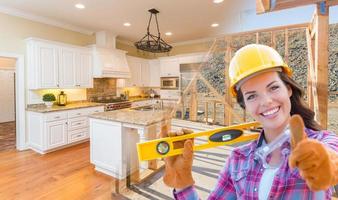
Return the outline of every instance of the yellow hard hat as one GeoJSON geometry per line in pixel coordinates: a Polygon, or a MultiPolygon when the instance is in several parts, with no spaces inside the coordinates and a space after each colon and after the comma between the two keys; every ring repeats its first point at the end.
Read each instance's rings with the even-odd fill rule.
{"type": "Polygon", "coordinates": [[[243,47],[236,52],[230,63],[229,68],[230,89],[233,96],[236,97],[237,95],[236,88],[236,84],[242,81],[246,78],[250,77],[258,72],[263,72],[261,71],[276,69],[280,69],[290,77],[291,77],[292,73],[291,69],[283,60],[276,50],[270,47],[265,45],[255,44],[251,44],[243,47]]]}

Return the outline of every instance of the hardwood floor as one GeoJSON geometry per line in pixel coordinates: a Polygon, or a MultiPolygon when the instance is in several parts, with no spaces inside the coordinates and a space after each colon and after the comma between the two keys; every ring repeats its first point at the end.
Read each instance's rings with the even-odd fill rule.
{"type": "Polygon", "coordinates": [[[64,200],[71,199],[71,200],[78,199],[84,200],[88,199],[120,199],[117,197],[112,198],[111,189],[113,178],[102,174],[95,171],[93,166],[89,163],[89,142],[54,152],[45,155],[41,155],[29,150],[30,151],[19,152],[15,150],[4,151],[0,153],[0,199],[30,200],[33,199],[60,199],[64,200]]]}
{"type": "Polygon", "coordinates": [[[0,151],[14,149],[16,148],[16,125],[15,121],[11,122],[0,123],[0,151]]]}

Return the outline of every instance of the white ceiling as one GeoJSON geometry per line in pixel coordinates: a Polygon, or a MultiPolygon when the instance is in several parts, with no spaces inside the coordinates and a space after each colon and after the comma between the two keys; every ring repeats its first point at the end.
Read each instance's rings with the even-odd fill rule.
{"type": "MultiPolygon", "coordinates": [[[[254,9],[255,4],[255,0],[236,0],[236,4],[234,0],[226,0],[222,3],[218,4],[213,3],[213,0],[0,0],[0,11],[7,10],[14,12],[21,13],[21,16],[30,16],[31,19],[38,17],[43,17],[44,21],[55,22],[54,24],[61,23],[73,29],[88,33],[92,33],[96,31],[105,30],[111,31],[117,35],[119,39],[134,42],[142,38],[146,32],[146,28],[149,18],[149,14],[148,9],[155,8],[160,11],[158,17],[160,29],[163,39],[171,43],[176,42],[174,43],[212,37],[224,34],[231,30],[235,23],[239,22],[240,10],[247,9],[254,9]],[[77,3],[85,4],[86,8],[82,10],[77,9],[73,6],[77,3]],[[213,23],[220,23],[219,27],[213,28],[209,26],[213,23]],[[172,32],[173,36],[165,36],[164,33],[169,31],[172,32]],[[124,22],[132,23],[130,27],[123,26],[124,22]]],[[[152,24],[151,32],[155,33],[155,23],[152,24]]]]}

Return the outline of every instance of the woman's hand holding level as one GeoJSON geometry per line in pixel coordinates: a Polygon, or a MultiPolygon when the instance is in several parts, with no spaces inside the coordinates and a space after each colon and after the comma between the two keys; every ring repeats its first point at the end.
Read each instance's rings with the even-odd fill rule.
{"type": "MultiPolygon", "coordinates": [[[[182,141],[177,142],[174,146],[177,148],[183,147],[183,154],[181,155],[173,156],[165,158],[165,170],[163,179],[165,184],[170,187],[178,189],[182,189],[193,185],[194,181],[192,175],[193,152],[193,140],[189,139],[188,140],[182,141]]],[[[193,131],[187,129],[183,129],[180,131],[167,134],[171,137],[184,134],[189,134],[193,132],[193,131]]],[[[163,134],[162,137],[167,135],[163,134]]]]}

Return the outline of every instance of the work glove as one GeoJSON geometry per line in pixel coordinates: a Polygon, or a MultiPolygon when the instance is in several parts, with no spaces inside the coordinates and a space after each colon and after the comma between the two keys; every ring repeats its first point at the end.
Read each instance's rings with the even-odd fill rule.
{"type": "MultiPolygon", "coordinates": [[[[183,148],[183,154],[164,158],[165,164],[165,170],[163,180],[166,185],[178,189],[182,189],[193,185],[194,181],[192,175],[193,152],[193,139],[187,139],[189,140],[175,142],[174,148],[183,148]]],[[[173,132],[166,134],[170,137],[186,134],[190,134],[194,131],[187,129],[183,129],[179,131],[173,132]]],[[[163,137],[167,136],[164,133],[163,137]]]]}
{"type": "Polygon", "coordinates": [[[302,118],[298,115],[293,115],[290,120],[291,142],[291,146],[292,150],[289,159],[289,165],[291,169],[297,167],[299,171],[300,175],[306,182],[309,188],[314,191],[325,190],[334,185],[338,183],[338,157],[337,153],[325,146],[324,144],[317,140],[307,138],[304,125],[302,118]]]}

